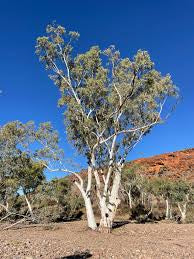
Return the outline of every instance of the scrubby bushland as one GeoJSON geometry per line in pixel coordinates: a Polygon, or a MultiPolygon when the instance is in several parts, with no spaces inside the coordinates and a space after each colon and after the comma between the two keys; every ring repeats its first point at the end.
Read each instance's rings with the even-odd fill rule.
{"type": "Polygon", "coordinates": [[[80,196],[75,192],[74,187],[68,178],[69,177],[65,177],[61,179],[53,179],[52,181],[44,183],[38,187],[34,196],[34,210],[36,215],[39,222],[53,222],[66,221],[80,219],[83,213],[82,211],[83,207],[83,202],[80,196]]]}
{"type": "Polygon", "coordinates": [[[57,160],[61,152],[58,146],[58,134],[52,127],[50,123],[41,123],[37,128],[32,121],[25,124],[18,121],[12,121],[0,127],[0,213],[1,221],[10,219],[12,220],[21,217],[28,219],[34,222],[40,221],[42,220],[53,221],[61,220],[65,218],[69,218],[78,217],[80,212],[81,203],[80,199],[73,195],[72,191],[73,189],[72,185],[66,178],[59,180],[53,180],[50,182],[46,182],[44,173],[45,165],[48,160],[57,160]]]}
{"type": "MultiPolygon", "coordinates": [[[[31,209],[33,212],[33,218],[35,223],[42,223],[57,222],[74,220],[82,218],[83,212],[83,203],[82,199],[75,191],[72,185],[67,177],[60,179],[55,179],[48,182],[45,181],[40,184],[36,188],[33,193],[30,194],[29,199],[31,203],[31,209]]],[[[2,207],[0,211],[1,220],[5,217],[10,214],[7,220],[15,221],[23,216],[28,215],[28,207],[24,194],[18,194],[12,197],[13,202],[7,213],[2,207]]]]}
{"type": "MultiPolygon", "coordinates": [[[[181,223],[190,222],[194,221],[193,215],[194,205],[193,195],[194,191],[194,187],[191,183],[180,180],[171,180],[159,177],[150,179],[146,178],[140,174],[142,168],[135,166],[131,166],[131,168],[123,171],[120,187],[119,196],[122,201],[119,210],[120,216],[128,214],[130,219],[142,223],[161,220],[170,215],[168,219],[175,220],[181,223]],[[129,197],[129,190],[131,196],[129,197]],[[168,204],[166,201],[168,198],[168,204]]],[[[28,198],[33,214],[33,222],[42,223],[66,221],[80,219],[85,214],[84,203],[83,199],[72,182],[72,177],[66,177],[59,179],[54,179],[46,182],[44,177],[40,178],[37,183],[29,181],[28,189],[29,187],[31,192],[28,192],[28,198]]],[[[29,206],[26,201],[26,198],[23,192],[17,191],[16,185],[9,182],[7,177],[7,185],[5,189],[1,188],[0,199],[3,206],[0,207],[0,213],[1,221],[10,220],[14,222],[18,220],[23,216],[32,216],[29,212],[29,206]],[[7,200],[8,206],[4,205],[7,200]]],[[[90,194],[94,210],[98,216],[98,201],[95,195],[95,184],[90,194]]],[[[19,174],[18,177],[29,175],[36,175],[37,171],[37,166],[29,168],[25,167],[25,174],[19,174]]],[[[21,178],[20,183],[25,180],[21,178]]]]}
{"type": "MultiPolygon", "coordinates": [[[[193,210],[194,200],[194,187],[192,183],[185,181],[181,179],[172,180],[165,178],[161,177],[157,177],[149,179],[139,174],[143,170],[136,165],[134,167],[132,164],[131,168],[124,171],[122,176],[123,176],[121,183],[121,192],[124,196],[124,201],[128,201],[130,211],[131,219],[135,219],[141,222],[148,220],[159,220],[164,218],[173,220],[173,219],[183,223],[186,222],[187,214],[191,215],[191,211],[193,210]]],[[[188,221],[192,221],[192,216],[190,216],[188,221]]]]}

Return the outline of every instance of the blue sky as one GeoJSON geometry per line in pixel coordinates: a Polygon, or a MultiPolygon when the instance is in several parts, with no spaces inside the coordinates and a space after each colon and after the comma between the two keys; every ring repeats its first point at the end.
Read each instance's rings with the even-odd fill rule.
{"type": "MultiPolygon", "coordinates": [[[[129,160],[141,157],[145,157],[166,152],[179,150],[185,148],[194,147],[194,14],[194,1],[164,0],[152,1],[106,0],[108,1],[96,0],[69,1],[61,0],[52,1],[48,0],[25,0],[15,1],[3,0],[0,6],[0,22],[1,26],[0,47],[0,88],[3,92],[0,98],[0,123],[3,124],[9,121],[18,119],[24,122],[32,119],[37,123],[44,121],[51,121],[55,128],[59,130],[61,138],[61,144],[65,149],[67,156],[72,156],[75,152],[67,142],[63,122],[62,111],[57,108],[58,91],[53,85],[34,53],[35,39],[44,34],[45,26],[54,20],[71,30],[77,30],[82,35],[77,46],[80,51],[87,50],[90,46],[98,44],[102,49],[114,43],[123,56],[132,56],[139,48],[148,50],[157,67],[163,74],[170,73],[174,82],[180,89],[183,99],[166,124],[156,127],[128,156],[129,160]]],[[[81,164],[85,160],[78,158],[81,164]]]]}

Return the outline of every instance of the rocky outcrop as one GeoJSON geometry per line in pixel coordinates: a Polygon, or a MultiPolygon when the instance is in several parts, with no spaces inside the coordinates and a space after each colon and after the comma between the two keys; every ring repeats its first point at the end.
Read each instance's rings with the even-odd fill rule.
{"type": "MultiPolygon", "coordinates": [[[[172,179],[183,179],[194,182],[194,148],[190,148],[192,149],[187,149],[185,150],[168,153],[167,153],[146,158],[142,158],[128,162],[126,163],[125,168],[129,167],[134,163],[139,165],[139,173],[140,173],[148,177],[156,177],[154,176],[166,177],[172,179]]],[[[80,173],[83,179],[87,178],[87,171],[83,169],[80,173]]],[[[75,176],[71,174],[71,180],[77,180],[75,176]]]]}
{"type": "Polygon", "coordinates": [[[180,178],[194,182],[194,148],[190,149],[189,149],[158,155],[151,157],[147,158],[143,158],[135,160],[126,164],[126,167],[130,167],[131,163],[139,164],[141,169],[140,171],[146,176],[150,177],[155,176],[162,176],[167,177],[173,179],[178,179],[180,178]]]}

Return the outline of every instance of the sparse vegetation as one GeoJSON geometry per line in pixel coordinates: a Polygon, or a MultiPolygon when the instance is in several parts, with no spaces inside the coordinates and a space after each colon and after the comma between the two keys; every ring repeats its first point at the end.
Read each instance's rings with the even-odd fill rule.
{"type": "MultiPolygon", "coordinates": [[[[81,219],[85,212],[83,199],[73,184],[73,178],[68,176],[60,179],[54,179],[50,181],[46,181],[44,174],[44,168],[41,163],[34,162],[30,157],[26,157],[26,153],[18,152],[20,154],[16,160],[16,154],[19,150],[13,150],[13,145],[2,159],[1,165],[7,161],[14,161],[14,163],[9,162],[9,168],[6,172],[1,169],[1,178],[0,209],[1,223],[10,222],[14,223],[24,218],[35,223],[46,223],[76,220],[81,219]],[[7,154],[12,154],[11,158],[7,154]]],[[[179,180],[172,180],[162,177],[156,177],[148,178],[142,175],[143,168],[132,162],[130,168],[123,169],[119,194],[121,201],[119,212],[120,216],[128,214],[128,219],[141,223],[158,221],[166,218],[166,219],[183,223],[188,222],[190,223],[194,221],[192,212],[194,208],[193,203],[194,188],[193,184],[187,181],[179,180]]],[[[94,208],[98,208],[98,200],[95,199],[95,195],[91,193],[91,197],[94,208]]],[[[3,134],[3,140],[5,140],[5,134],[3,134]]],[[[14,137],[8,138],[9,141],[14,137]]]]}

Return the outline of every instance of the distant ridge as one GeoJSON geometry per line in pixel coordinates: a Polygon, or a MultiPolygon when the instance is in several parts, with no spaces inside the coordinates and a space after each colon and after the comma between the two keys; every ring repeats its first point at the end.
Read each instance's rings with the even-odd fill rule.
{"type": "MultiPolygon", "coordinates": [[[[167,178],[176,180],[177,179],[183,179],[194,182],[194,148],[190,148],[190,149],[161,154],[146,158],[142,158],[130,161],[131,162],[126,162],[125,167],[126,168],[130,167],[133,164],[138,164],[140,167],[139,173],[151,178],[152,177],[165,177],[167,178]]],[[[87,170],[83,169],[80,173],[83,179],[87,178],[87,170]]],[[[69,176],[72,181],[77,180],[75,176],[71,175],[69,176]]]]}
{"type": "Polygon", "coordinates": [[[142,173],[146,176],[150,177],[154,176],[158,176],[167,177],[172,179],[176,179],[180,178],[194,182],[194,148],[189,148],[191,149],[187,149],[179,151],[167,153],[150,157],[137,159],[126,163],[126,167],[130,167],[131,163],[139,164],[143,169],[142,173]]]}

